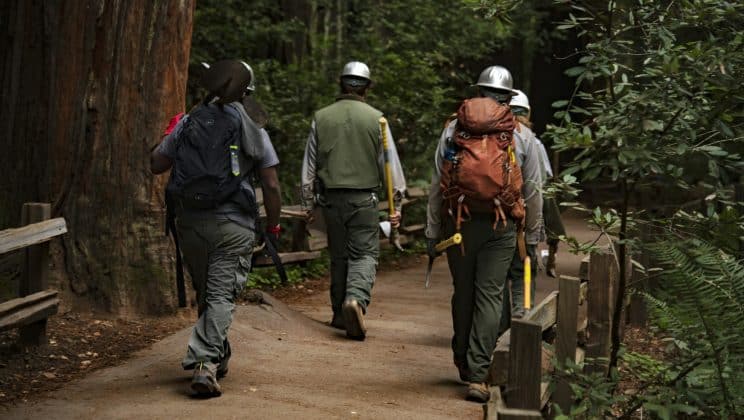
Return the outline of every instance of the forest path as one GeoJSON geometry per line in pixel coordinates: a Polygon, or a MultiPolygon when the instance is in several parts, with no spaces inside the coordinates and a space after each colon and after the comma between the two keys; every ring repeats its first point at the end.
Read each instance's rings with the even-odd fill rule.
{"type": "MultiPolygon", "coordinates": [[[[229,375],[220,382],[224,392],[221,397],[205,400],[192,398],[189,387],[190,375],[179,366],[191,328],[184,329],[141,352],[120,366],[99,370],[52,393],[44,400],[12,408],[0,415],[4,419],[169,419],[173,418],[268,419],[296,418],[307,419],[351,418],[386,419],[482,419],[482,405],[463,400],[466,386],[458,380],[450,349],[451,327],[450,300],[452,287],[445,259],[440,257],[435,265],[430,289],[423,288],[425,264],[397,271],[380,272],[373,293],[373,301],[367,316],[368,336],[365,342],[347,340],[341,332],[326,325],[330,317],[327,293],[313,295],[290,307],[268,296],[264,304],[238,306],[230,333],[233,352],[229,375]]],[[[563,246],[559,253],[558,272],[577,276],[580,257],[569,254],[563,246]]],[[[564,219],[568,232],[584,240],[593,238],[581,220],[572,215],[564,219]]],[[[557,281],[539,273],[537,300],[557,288],[557,281]]]]}

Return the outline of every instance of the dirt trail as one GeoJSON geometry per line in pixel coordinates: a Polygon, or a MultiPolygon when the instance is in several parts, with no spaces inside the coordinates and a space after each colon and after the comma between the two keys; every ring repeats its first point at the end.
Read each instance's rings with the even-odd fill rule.
{"type": "MultiPolygon", "coordinates": [[[[369,332],[366,342],[348,341],[340,332],[325,325],[330,317],[327,294],[311,296],[290,307],[268,296],[264,304],[238,306],[230,335],[234,353],[229,374],[221,383],[224,393],[220,398],[201,400],[190,397],[189,374],[179,368],[190,329],[185,329],[157,343],[120,366],[100,370],[51,394],[45,400],[0,411],[0,417],[7,419],[107,419],[236,418],[267,419],[290,418],[315,419],[346,418],[391,419],[477,419],[482,417],[481,405],[464,400],[465,385],[458,381],[451,357],[450,279],[445,260],[441,257],[435,266],[430,289],[423,289],[424,265],[379,274],[367,320],[369,332]]],[[[559,273],[577,275],[580,258],[562,250],[559,254],[559,273]]],[[[557,287],[557,281],[539,274],[537,300],[557,287]]],[[[567,219],[567,229],[572,233],[582,225],[567,219]]]]}

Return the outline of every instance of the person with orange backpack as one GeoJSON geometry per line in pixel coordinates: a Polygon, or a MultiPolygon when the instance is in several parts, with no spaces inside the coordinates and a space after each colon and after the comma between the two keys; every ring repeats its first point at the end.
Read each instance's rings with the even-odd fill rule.
{"type": "Polygon", "coordinates": [[[426,233],[428,255],[433,258],[438,254],[435,248],[437,242],[456,233],[462,233],[461,245],[448,248],[446,252],[454,287],[452,300],[453,334],[452,345],[454,360],[462,381],[469,383],[466,399],[482,402],[488,401],[487,375],[492,352],[497,341],[503,301],[503,292],[508,269],[518,243],[524,250],[524,235],[533,236],[542,228],[541,213],[542,203],[540,162],[537,147],[516,130],[517,125],[508,104],[514,94],[512,76],[505,67],[491,65],[481,73],[477,83],[479,96],[463,101],[454,119],[449,121],[441,134],[435,156],[435,167],[429,196],[426,233]]]}

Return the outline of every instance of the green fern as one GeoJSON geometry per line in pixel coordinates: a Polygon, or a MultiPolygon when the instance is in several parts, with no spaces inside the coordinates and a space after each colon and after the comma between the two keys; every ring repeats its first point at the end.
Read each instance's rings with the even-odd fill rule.
{"type": "Polygon", "coordinates": [[[678,360],[694,361],[696,367],[686,375],[685,383],[690,395],[699,399],[697,406],[708,414],[723,416],[744,414],[744,380],[741,373],[744,369],[744,270],[742,262],[715,246],[700,239],[667,240],[651,245],[650,250],[663,269],[660,275],[659,287],[647,299],[651,314],[662,328],[675,339],[678,349],[678,360]]]}

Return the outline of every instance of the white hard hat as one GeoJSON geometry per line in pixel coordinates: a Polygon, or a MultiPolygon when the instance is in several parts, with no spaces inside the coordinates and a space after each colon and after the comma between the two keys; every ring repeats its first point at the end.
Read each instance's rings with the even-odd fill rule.
{"type": "Polygon", "coordinates": [[[503,90],[514,93],[513,84],[513,80],[509,71],[505,68],[501,66],[490,66],[483,70],[480,75],[476,84],[478,86],[503,90]]]}
{"type": "Polygon", "coordinates": [[[344,66],[340,76],[342,77],[352,77],[366,79],[368,82],[371,81],[370,75],[370,71],[368,67],[365,63],[357,61],[349,62],[344,66]]]}
{"type": "Polygon", "coordinates": [[[531,108],[529,104],[529,100],[526,94],[520,90],[513,90],[517,94],[511,98],[509,105],[512,106],[516,106],[526,108],[530,112],[531,108]]]}

